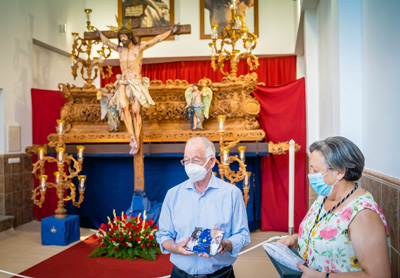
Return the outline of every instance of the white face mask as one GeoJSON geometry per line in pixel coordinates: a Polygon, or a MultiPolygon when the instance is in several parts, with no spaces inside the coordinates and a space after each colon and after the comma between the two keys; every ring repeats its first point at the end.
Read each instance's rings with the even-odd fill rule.
{"type": "Polygon", "coordinates": [[[203,165],[203,166],[196,164],[190,163],[185,166],[185,169],[186,173],[191,181],[193,183],[204,179],[210,169],[208,170],[206,170],[204,166],[207,164],[211,157],[209,157],[203,165]]]}

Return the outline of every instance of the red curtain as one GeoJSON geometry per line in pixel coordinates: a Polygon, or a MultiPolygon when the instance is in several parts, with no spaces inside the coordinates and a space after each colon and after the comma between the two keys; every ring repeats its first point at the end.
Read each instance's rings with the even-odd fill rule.
{"type": "MultiPolygon", "coordinates": [[[[187,61],[166,63],[154,64],[144,64],[142,67],[142,76],[148,77],[151,80],[161,80],[164,84],[167,79],[176,80],[174,79],[186,80],[190,83],[195,83],[206,76],[214,82],[220,82],[223,77],[219,70],[214,72],[212,68],[209,60],[205,61],[187,61]]],[[[281,57],[258,58],[260,64],[256,71],[258,78],[258,82],[263,82],[268,86],[278,85],[287,83],[296,79],[296,56],[285,56],[281,57]]],[[[101,80],[101,87],[104,87],[108,83],[116,81],[116,75],[121,73],[119,66],[117,66],[112,68],[114,74],[109,78],[101,80]]],[[[238,76],[248,73],[248,66],[246,60],[241,60],[238,65],[238,76]]],[[[230,69],[229,62],[225,62],[225,71],[229,72],[230,69]]]]}
{"type": "MultiPolygon", "coordinates": [[[[258,100],[261,106],[261,110],[259,116],[260,123],[263,129],[266,133],[266,141],[271,141],[275,143],[288,141],[292,139],[302,147],[295,155],[295,221],[294,223],[296,231],[307,210],[306,164],[306,114],[305,91],[305,80],[303,78],[284,85],[274,87],[262,86],[258,86],[256,91],[253,94],[258,100]]],[[[261,195],[261,229],[264,231],[287,231],[288,227],[288,151],[286,154],[276,155],[270,155],[262,158],[261,171],[261,180],[262,184],[261,195]]]]}
{"type": "MultiPolygon", "coordinates": [[[[43,145],[48,143],[47,136],[51,133],[56,133],[56,120],[60,118],[60,111],[66,102],[66,100],[59,91],[55,91],[35,89],[31,89],[32,105],[32,130],[33,144],[43,145]]],[[[41,209],[35,205],[33,211],[34,215],[38,220],[54,215],[58,200],[55,189],[51,188],[52,189],[47,189],[45,202],[43,204],[41,209]]],[[[54,182],[54,177],[53,172],[57,171],[57,165],[46,163],[45,167],[46,171],[45,175],[48,175],[48,181],[54,182]]],[[[38,179],[35,179],[35,189],[39,184],[38,179]]],[[[33,162],[37,162],[37,156],[34,154],[33,162]]]]}

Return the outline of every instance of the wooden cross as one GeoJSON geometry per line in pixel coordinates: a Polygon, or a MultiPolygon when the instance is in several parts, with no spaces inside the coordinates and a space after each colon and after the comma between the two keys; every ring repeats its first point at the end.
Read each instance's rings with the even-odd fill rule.
{"type": "MultiPolygon", "coordinates": [[[[139,43],[142,37],[150,37],[158,35],[164,33],[172,28],[169,26],[155,27],[141,28],[140,26],[141,18],[143,15],[147,5],[145,4],[140,4],[140,0],[133,0],[131,5],[126,5],[123,11],[123,19],[122,21],[125,25],[127,20],[132,19],[131,29],[134,36],[139,43]]],[[[136,131],[140,142],[137,142],[139,148],[138,152],[134,156],[134,191],[140,191],[138,190],[144,191],[144,183],[143,138],[143,126],[140,131],[136,131]]],[[[191,34],[191,24],[186,25],[179,25],[178,31],[174,34],[191,34]]],[[[87,40],[100,40],[100,37],[93,32],[85,32],[83,37],[87,40]]],[[[101,31],[103,35],[109,38],[118,38],[118,33],[113,31],[101,31]]]]}

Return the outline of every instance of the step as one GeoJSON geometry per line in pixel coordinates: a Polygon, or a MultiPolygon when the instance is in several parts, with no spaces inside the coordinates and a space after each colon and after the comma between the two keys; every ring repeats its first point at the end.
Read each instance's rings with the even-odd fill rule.
{"type": "Polygon", "coordinates": [[[14,216],[6,215],[0,215],[0,232],[7,230],[14,227],[13,226],[14,216]]]}

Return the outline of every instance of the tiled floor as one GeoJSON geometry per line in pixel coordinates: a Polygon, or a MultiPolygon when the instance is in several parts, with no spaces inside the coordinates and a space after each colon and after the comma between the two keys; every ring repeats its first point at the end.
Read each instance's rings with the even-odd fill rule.
{"type": "MultiPolygon", "coordinates": [[[[64,246],[45,246],[41,245],[40,230],[40,222],[34,221],[23,225],[15,229],[10,229],[0,233],[0,270],[2,270],[14,273],[19,273],[32,266],[74,245],[64,246]]],[[[245,278],[249,277],[254,278],[260,277],[267,278],[274,278],[279,276],[268,257],[261,246],[239,256],[237,260],[234,264],[235,273],[237,278],[245,278]]],[[[242,251],[246,250],[271,237],[283,233],[266,232],[256,231],[251,233],[252,242],[242,251]]],[[[93,233],[90,230],[81,228],[81,240],[85,239],[93,233]]],[[[11,277],[10,275],[0,272],[0,278],[11,277]]]]}

